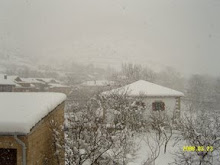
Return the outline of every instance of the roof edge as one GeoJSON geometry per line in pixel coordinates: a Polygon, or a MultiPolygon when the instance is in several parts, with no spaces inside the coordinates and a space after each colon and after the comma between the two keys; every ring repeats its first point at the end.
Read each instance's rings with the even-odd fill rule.
{"type": "Polygon", "coordinates": [[[31,127],[29,131],[26,135],[30,135],[34,130],[35,128],[41,124],[44,120],[46,118],[51,114],[56,111],[57,111],[57,108],[63,104],[64,104],[64,109],[62,110],[66,111],[64,110],[65,108],[65,101],[67,100],[62,101],[60,104],[59,104],[51,111],[37,122],[33,127],[31,127]]]}
{"type": "Polygon", "coordinates": [[[12,136],[16,135],[21,136],[25,136],[28,134],[21,132],[0,132],[0,136],[12,136]]]}

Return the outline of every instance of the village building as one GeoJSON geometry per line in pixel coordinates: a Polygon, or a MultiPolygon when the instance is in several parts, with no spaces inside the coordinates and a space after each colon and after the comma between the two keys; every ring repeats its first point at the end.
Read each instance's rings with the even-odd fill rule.
{"type": "Polygon", "coordinates": [[[80,87],[84,87],[82,88],[95,91],[103,90],[107,90],[111,89],[114,85],[115,84],[114,81],[102,80],[93,80],[89,81],[86,81],[80,84],[80,87]]]}
{"type": "MultiPolygon", "coordinates": [[[[30,91],[35,92],[35,91],[44,92],[56,92],[63,93],[67,95],[68,95],[71,89],[71,87],[66,85],[63,85],[62,82],[52,78],[22,78],[21,77],[22,81],[17,83],[22,86],[26,91],[30,91]]],[[[18,88],[21,89],[23,88],[18,88]]]]}
{"type": "Polygon", "coordinates": [[[15,88],[16,84],[12,79],[8,78],[9,77],[5,74],[0,74],[0,92],[13,92],[15,88]]]}
{"type": "Polygon", "coordinates": [[[140,99],[146,106],[146,115],[149,115],[150,113],[159,112],[166,113],[174,119],[178,118],[180,117],[181,107],[181,99],[184,95],[183,93],[172,89],[155,84],[147,81],[141,80],[135,82],[125,86],[115,89],[109,91],[103,92],[103,95],[118,94],[126,95],[127,96],[132,99],[140,99]]]}
{"type": "Polygon", "coordinates": [[[49,86],[44,82],[40,81],[35,78],[21,78],[22,81],[16,82],[24,88],[30,89],[30,93],[32,91],[31,88],[33,88],[33,91],[45,91],[45,89],[49,86]]]}
{"type": "Polygon", "coordinates": [[[114,81],[102,80],[92,80],[90,81],[86,81],[81,84],[83,86],[88,86],[92,87],[97,86],[110,86],[114,84],[114,81]]]}
{"type": "Polygon", "coordinates": [[[22,81],[20,77],[15,75],[7,75],[8,79],[9,79],[14,82],[16,82],[14,83],[18,82],[22,81]]]}
{"type": "Polygon", "coordinates": [[[67,95],[69,94],[71,90],[71,86],[64,85],[61,81],[51,78],[23,78],[16,76],[11,76],[4,74],[0,74],[0,92],[54,92],[63,93],[67,95]]]}
{"type": "Polygon", "coordinates": [[[36,85],[26,83],[20,84],[21,83],[16,83],[16,85],[14,89],[14,92],[38,92],[38,89],[34,86],[36,85]]]}
{"type": "Polygon", "coordinates": [[[71,87],[66,85],[59,84],[55,83],[50,83],[49,85],[48,83],[49,87],[47,89],[48,92],[52,92],[65,93],[63,94],[69,95],[70,91],[71,91],[71,87]]]}
{"type": "Polygon", "coordinates": [[[104,91],[112,89],[114,85],[114,83],[113,81],[103,80],[89,80],[91,81],[86,81],[80,84],[75,86],[71,91],[68,98],[72,101],[76,102],[80,105],[84,106],[86,102],[90,99],[95,95],[100,93],[104,91]]]}
{"type": "Polygon", "coordinates": [[[59,147],[59,153],[56,143],[56,139],[54,135],[58,135],[60,140],[63,141],[64,137],[62,129],[58,129],[63,126],[64,120],[64,102],[66,98],[65,94],[58,93],[42,92],[35,93],[35,92],[10,92],[6,93],[0,93],[0,160],[0,164],[3,165],[42,165],[46,164],[51,165],[64,165],[64,151],[59,147]]]}
{"type": "Polygon", "coordinates": [[[49,84],[60,84],[63,83],[58,80],[51,78],[36,78],[36,80],[49,84]]]}

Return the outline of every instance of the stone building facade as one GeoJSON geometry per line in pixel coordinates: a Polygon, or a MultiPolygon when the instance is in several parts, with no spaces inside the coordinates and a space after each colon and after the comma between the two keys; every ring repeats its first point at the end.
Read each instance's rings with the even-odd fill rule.
{"type": "Polygon", "coordinates": [[[54,154],[57,150],[57,146],[55,145],[54,130],[55,128],[59,132],[59,136],[61,140],[61,143],[64,142],[64,134],[61,128],[64,122],[64,101],[42,119],[33,127],[29,133],[25,135],[13,133],[14,134],[4,134],[0,133],[0,155],[6,155],[5,158],[0,158],[0,164],[9,165],[24,165],[24,160],[27,165],[64,165],[64,150],[59,148],[59,154],[54,154]],[[13,151],[13,155],[9,153],[13,151]],[[8,160],[4,160],[7,158],[8,156],[8,160]]]}

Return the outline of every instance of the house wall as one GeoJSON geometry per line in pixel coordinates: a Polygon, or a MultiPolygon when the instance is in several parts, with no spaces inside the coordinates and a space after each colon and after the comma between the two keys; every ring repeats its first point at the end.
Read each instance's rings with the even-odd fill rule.
{"type": "MultiPolygon", "coordinates": [[[[26,145],[27,151],[26,153],[27,157],[27,165],[64,165],[64,150],[61,150],[60,154],[57,156],[54,154],[56,150],[54,143],[54,138],[53,134],[52,129],[58,127],[63,126],[64,120],[64,102],[58,106],[35,126],[27,136],[18,136],[18,138],[22,140],[26,145]],[[51,124],[52,119],[56,125],[51,126],[51,124]]],[[[16,141],[13,136],[0,136],[0,148],[6,148],[17,149],[17,165],[22,165],[22,147],[16,141]]],[[[61,141],[64,142],[64,134],[62,130],[59,130],[61,141]]]]}
{"type": "Polygon", "coordinates": [[[152,103],[156,101],[161,101],[165,103],[165,110],[161,112],[163,113],[167,113],[170,117],[177,117],[175,116],[174,116],[176,112],[180,111],[180,97],[146,97],[148,98],[144,98],[143,100],[145,103],[147,107],[145,115],[148,115],[153,112],[152,107],[152,103]]]}
{"type": "Polygon", "coordinates": [[[16,87],[14,88],[14,92],[37,92],[39,91],[35,88],[30,88],[26,87],[28,88],[22,87],[24,88],[16,87]]]}
{"type": "Polygon", "coordinates": [[[13,92],[15,86],[13,85],[0,85],[0,92],[13,92]]]}
{"type": "MultiPolygon", "coordinates": [[[[58,107],[42,120],[33,129],[28,136],[28,140],[27,163],[29,165],[63,165],[64,163],[64,151],[61,152],[61,155],[55,156],[57,155],[54,155],[55,151],[54,138],[52,129],[56,127],[51,125],[51,120],[56,121],[57,127],[63,126],[64,120],[64,103],[58,106],[58,107]]],[[[64,135],[62,131],[60,131],[62,142],[63,142],[64,135]]]]}
{"type": "Polygon", "coordinates": [[[31,87],[31,83],[25,83],[19,82],[17,83],[23,87],[31,87]]]}
{"type": "MultiPolygon", "coordinates": [[[[14,138],[13,136],[0,136],[0,148],[4,148],[7,149],[5,148],[13,149],[17,149],[17,165],[22,165],[22,149],[21,145],[17,143],[17,142],[14,138]]],[[[17,138],[21,139],[24,143],[27,143],[27,138],[25,136],[21,136],[17,138]]]]}

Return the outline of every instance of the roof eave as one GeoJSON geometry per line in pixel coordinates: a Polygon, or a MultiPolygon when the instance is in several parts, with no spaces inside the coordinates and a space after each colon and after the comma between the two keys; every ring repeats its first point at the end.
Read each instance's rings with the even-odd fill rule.
{"type": "Polygon", "coordinates": [[[0,85],[6,85],[15,86],[17,84],[13,84],[7,83],[9,84],[5,83],[0,83],[0,85]]]}
{"type": "Polygon", "coordinates": [[[184,95],[128,95],[126,96],[133,97],[184,97],[184,95]]]}
{"type": "Polygon", "coordinates": [[[27,135],[27,133],[19,132],[0,132],[0,136],[15,136],[13,135],[23,136],[27,135]]]}

